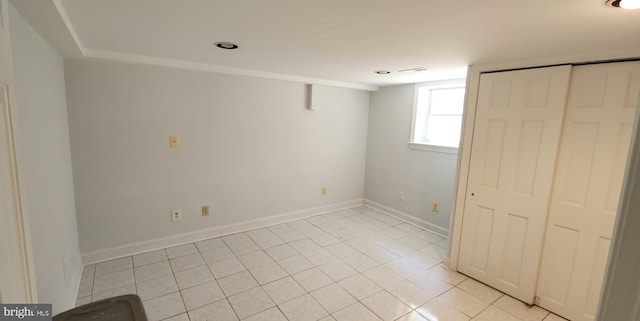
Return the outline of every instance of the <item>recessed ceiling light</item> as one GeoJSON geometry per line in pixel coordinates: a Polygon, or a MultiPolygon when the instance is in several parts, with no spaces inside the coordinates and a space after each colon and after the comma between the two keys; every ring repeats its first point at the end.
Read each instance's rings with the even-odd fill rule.
{"type": "Polygon", "coordinates": [[[382,74],[380,75],[386,74],[390,74],[391,72],[387,70],[379,70],[374,72],[377,74],[382,74]]]}
{"type": "Polygon", "coordinates": [[[607,0],[607,4],[613,7],[625,9],[640,9],[640,0],[607,0]]]}
{"type": "Polygon", "coordinates": [[[418,72],[425,71],[428,69],[424,67],[416,67],[418,68],[413,68],[409,69],[399,70],[399,72],[406,73],[418,72]]]}
{"type": "Polygon", "coordinates": [[[221,41],[222,42],[218,42],[214,43],[215,46],[222,49],[226,49],[230,50],[239,48],[240,47],[236,44],[231,42],[221,41]]]}

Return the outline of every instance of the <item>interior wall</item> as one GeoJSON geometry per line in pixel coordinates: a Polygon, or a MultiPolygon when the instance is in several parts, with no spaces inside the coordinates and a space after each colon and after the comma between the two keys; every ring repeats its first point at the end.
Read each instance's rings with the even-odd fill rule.
{"type": "Polygon", "coordinates": [[[313,95],[320,95],[318,110],[306,110],[307,97],[305,84],[129,64],[67,60],[65,66],[73,164],[81,250],[85,253],[206,229],[258,219],[284,213],[363,199],[369,92],[342,88],[320,87],[313,95]],[[183,220],[173,224],[170,219],[170,209],[182,209],[183,220]],[[181,147],[174,149],[168,148],[171,134],[180,135],[181,147]],[[201,217],[201,205],[210,205],[210,216],[201,217]],[[320,196],[321,185],[327,187],[327,196],[320,196]]]}
{"type": "Polygon", "coordinates": [[[385,87],[371,94],[371,101],[367,147],[365,191],[366,199],[405,214],[417,222],[430,227],[436,232],[443,233],[448,232],[454,188],[457,155],[444,153],[410,149],[408,145],[412,123],[415,85],[405,85],[385,87]],[[440,210],[437,214],[430,210],[432,201],[440,201],[440,210]],[[399,192],[404,195],[401,201],[399,192]]]}
{"type": "Polygon", "coordinates": [[[38,302],[53,303],[53,312],[57,313],[73,307],[81,268],[75,209],[66,97],[65,93],[64,66],[63,58],[44,40],[10,4],[9,13],[12,57],[14,76],[14,90],[16,105],[14,119],[14,129],[20,154],[20,170],[22,177],[24,207],[28,217],[35,269],[38,302]]]}

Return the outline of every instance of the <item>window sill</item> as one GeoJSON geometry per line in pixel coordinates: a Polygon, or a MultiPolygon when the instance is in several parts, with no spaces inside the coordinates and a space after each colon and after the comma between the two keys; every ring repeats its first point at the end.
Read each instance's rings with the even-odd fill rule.
{"type": "Polygon", "coordinates": [[[458,148],[442,146],[434,145],[419,143],[409,142],[408,144],[410,149],[434,152],[450,154],[458,155],[458,148]]]}

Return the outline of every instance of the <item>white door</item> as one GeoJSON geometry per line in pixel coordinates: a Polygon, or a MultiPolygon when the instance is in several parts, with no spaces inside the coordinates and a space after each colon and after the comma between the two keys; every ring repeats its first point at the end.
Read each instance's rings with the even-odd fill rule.
{"type": "Polygon", "coordinates": [[[480,82],[467,194],[465,203],[458,270],[468,275],[528,303],[533,303],[546,221],[550,191],[559,142],[570,75],[571,66],[554,67],[482,74],[480,82]]]}
{"type": "Polygon", "coordinates": [[[607,259],[628,153],[640,88],[640,62],[623,62],[573,67],[573,72],[563,133],[551,200],[549,217],[539,281],[538,304],[573,321],[590,320],[594,319],[607,259]]]}

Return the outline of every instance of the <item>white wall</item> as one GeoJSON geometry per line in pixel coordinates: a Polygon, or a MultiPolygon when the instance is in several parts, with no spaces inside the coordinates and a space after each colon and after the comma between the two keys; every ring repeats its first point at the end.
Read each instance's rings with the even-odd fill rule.
{"type": "Polygon", "coordinates": [[[16,105],[14,129],[20,154],[19,170],[22,174],[24,193],[23,198],[29,223],[35,268],[38,299],[40,303],[53,303],[54,314],[73,307],[81,269],[74,200],[74,194],[65,90],[63,58],[30,26],[14,8],[10,5],[10,29],[16,105]],[[63,269],[63,260],[67,260],[66,277],[63,269]]]}
{"type": "Polygon", "coordinates": [[[410,137],[415,85],[402,85],[381,88],[378,92],[372,93],[369,120],[366,166],[365,199],[369,200],[410,216],[416,223],[425,223],[437,232],[445,234],[448,230],[454,187],[457,155],[409,149],[408,144],[410,137]],[[431,201],[439,201],[441,206],[438,214],[431,212],[431,201]],[[404,193],[404,200],[400,201],[398,195],[399,190],[404,193]]]}
{"type": "Polygon", "coordinates": [[[80,241],[83,254],[174,235],[222,226],[342,202],[363,199],[369,92],[341,88],[321,87],[321,105],[317,111],[306,110],[305,84],[173,69],[112,63],[67,60],[65,66],[80,241]],[[182,147],[170,150],[167,142],[170,134],[180,135],[182,147]],[[183,209],[183,222],[170,223],[171,208],[183,209]],[[210,217],[200,217],[200,207],[205,204],[212,206],[210,217]],[[320,186],[328,186],[328,196],[320,196],[320,186]]]}

